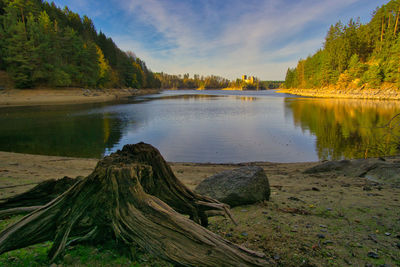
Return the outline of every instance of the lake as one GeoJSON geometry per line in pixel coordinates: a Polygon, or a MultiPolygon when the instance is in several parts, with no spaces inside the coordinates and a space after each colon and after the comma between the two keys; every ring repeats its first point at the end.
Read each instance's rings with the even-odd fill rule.
{"type": "Polygon", "coordinates": [[[203,91],[184,90],[180,91],[165,91],[160,94],[138,97],[128,101],[117,103],[56,106],[12,107],[0,109],[0,150],[36,154],[99,158],[121,148],[126,144],[142,142],[150,143],[158,148],[167,161],[184,162],[195,162],[232,163],[256,161],[285,162],[294,162],[315,161],[325,159],[335,159],[369,157],[380,155],[393,155],[398,153],[400,130],[395,127],[400,121],[394,121],[389,125],[390,120],[395,114],[400,113],[400,102],[375,100],[337,99],[325,99],[298,97],[285,94],[279,94],[274,91],[203,91]]]}

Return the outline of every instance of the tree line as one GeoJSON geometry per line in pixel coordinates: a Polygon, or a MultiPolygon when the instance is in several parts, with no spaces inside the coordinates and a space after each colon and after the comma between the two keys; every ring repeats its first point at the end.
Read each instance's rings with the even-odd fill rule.
{"type": "Polygon", "coordinates": [[[400,25],[399,21],[400,15],[400,0],[391,0],[386,4],[375,10],[372,15],[372,19],[367,24],[362,24],[359,19],[356,20],[352,19],[346,24],[339,22],[331,26],[326,36],[323,48],[319,50],[305,59],[300,60],[295,68],[289,68],[286,74],[284,86],[287,88],[313,88],[331,86],[336,86],[342,88],[357,88],[363,86],[370,88],[379,88],[385,84],[399,86],[400,82],[400,36],[399,38],[400,25]]]}
{"type": "Polygon", "coordinates": [[[119,49],[111,38],[106,37],[101,31],[97,32],[91,19],[73,12],[67,7],[61,9],[54,4],[39,0],[0,0],[0,69],[8,72],[17,88],[29,88],[37,86],[108,88],[119,88],[123,87],[138,88],[160,88],[160,82],[148,68],[145,63],[132,52],[125,52],[119,49]]]}
{"type": "Polygon", "coordinates": [[[175,75],[167,74],[162,72],[160,73],[156,73],[156,77],[160,80],[161,84],[161,88],[166,89],[213,89],[236,88],[246,90],[256,90],[275,89],[280,87],[280,85],[284,82],[280,81],[259,81],[257,78],[254,83],[251,84],[239,79],[232,81],[228,79],[219,76],[211,75],[206,76],[202,76],[198,74],[194,74],[192,78],[188,73],[181,75],[175,75]]]}

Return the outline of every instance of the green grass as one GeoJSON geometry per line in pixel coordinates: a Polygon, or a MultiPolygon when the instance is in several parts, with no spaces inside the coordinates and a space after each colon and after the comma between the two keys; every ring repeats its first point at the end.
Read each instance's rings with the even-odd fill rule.
{"type": "MultiPolygon", "coordinates": [[[[156,266],[173,266],[150,255],[145,253],[139,249],[133,249],[130,251],[120,247],[112,240],[107,243],[100,246],[80,245],[67,248],[63,256],[56,260],[55,264],[62,264],[62,266],[156,266]]],[[[35,267],[48,266],[52,263],[47,259],[47,254],[52,245],[52,241],[34,245],[28,247],[12,251],[0,255],[0,266],[19,267],[35,267]]],[[[0,232],[4,229],[24,216],[15,216],[5,220],[0,220],[0,232]]]]}

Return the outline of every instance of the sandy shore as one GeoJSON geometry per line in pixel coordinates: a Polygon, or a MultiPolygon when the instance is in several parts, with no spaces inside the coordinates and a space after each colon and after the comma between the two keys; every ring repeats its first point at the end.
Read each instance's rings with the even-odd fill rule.
{"type": "MultiPolygon", "coordinates": [[[[377,184],[365,178],[341,175],[333,171],[323,173],[305,174],[303,171],[320,163],[317,162],[301,163],[278,163],[258,162],[260,163],[225,164],[170,163],[175,175],[191,189],[195,188],[203,179],[220,171],[236,168],[242,165],[257,165],[264,169],[270,182],[271,192],[271,201],[252,205],[240,206],[231,210],[238,223],[236,227],[231,221],[221,217],[212,218],[209,229],[231,241],[262,252],[282,266],[365,266],[369,264],[376,267],[385,264],[395,266],[400,264],[399,244],[400,240],[400,189],[386,184],[377,184]]],[[[90,159],[34,155],[0,152],[0,199],[28,190],[43,180],[53,178],[84,176],[91,173],[98,160],[90,159]]],[[[5,253],[0,259],[4,263],[17,260],[5,253]]],[[[81,259],[78,257],[73,259],[71,264],[65,266],[78,266],[81,259]]],[[[7,221],[1,225],[8,225],[7,221]]]]}
{"type": "Polygon", "coordinates": [[[276,93],[284,93],[302,96],[312,97],[331,98],[343,98],[366,99],[370,99],[393,100],[400,100],[400,91],[397,89],[389,87],[390,88],[374,89],[364,89],[360,88],[352,89],[341,90],[336,88],[330,88],[308,89],[299,89],[295,88],[291,89],[279,89],[276,93]]]}
{"type": "Polygon", "coordinates": [[[110,89],[98,90],[74,88],[69,88],[67,89],[28,89],[22,90],[14,89],[0,90],[0,107],[15,106],[51,105],[73,104],[94,103],[114,101],[124,99],[133,96],[157,93],[160,91],[156,89],[110,89]]]}

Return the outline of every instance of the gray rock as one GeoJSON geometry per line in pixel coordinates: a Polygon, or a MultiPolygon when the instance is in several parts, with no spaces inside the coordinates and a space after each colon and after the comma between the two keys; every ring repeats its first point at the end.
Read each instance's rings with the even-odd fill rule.
{"type": "Polygon", "coordinates": [[[341,161],[328,161],[321,164],[315,166],[304,171],[304,173],[309,174],[319,173],[323,172],[336,171],[341,170],[346,167],[350,165],[350,161],[348,160],[343,160],[341,161]]]}
{"type": "Polygon", "coordinates": [[[229,171],[224,171],[214,175],[204,180],[196,187],[195,191],[200,194],[209,196],[229,205],[232,207],[241,205],[252,204],[260,201],[269,200],[270,192],[269,181],[264,171],[261,167],[253,166],[247,166],[229,171]]]}
{"type": "MultiPolygon", "coordinates": [[[[306,174],[314,174],[328,172],[334,172],[342,175],[354,177],[362,177],[372,182],[388,184],[396,187],[400,187],[400,162],[391,162],[380,159],[371,158],[369,159],[358,159],[352,160],[332,161],[324,162],[320,164],[308,169],[303,172],[306,174]]],[[[369,190],[369,187],[365,187],[364,190],[369,190]]]]}
{"type": "Polygon", "coordinates": [[[367,256],[371,258],[378,259],[379,258],[379,254],[376,253],[371,251],[372,252],[368,252],[367,256]]]}

